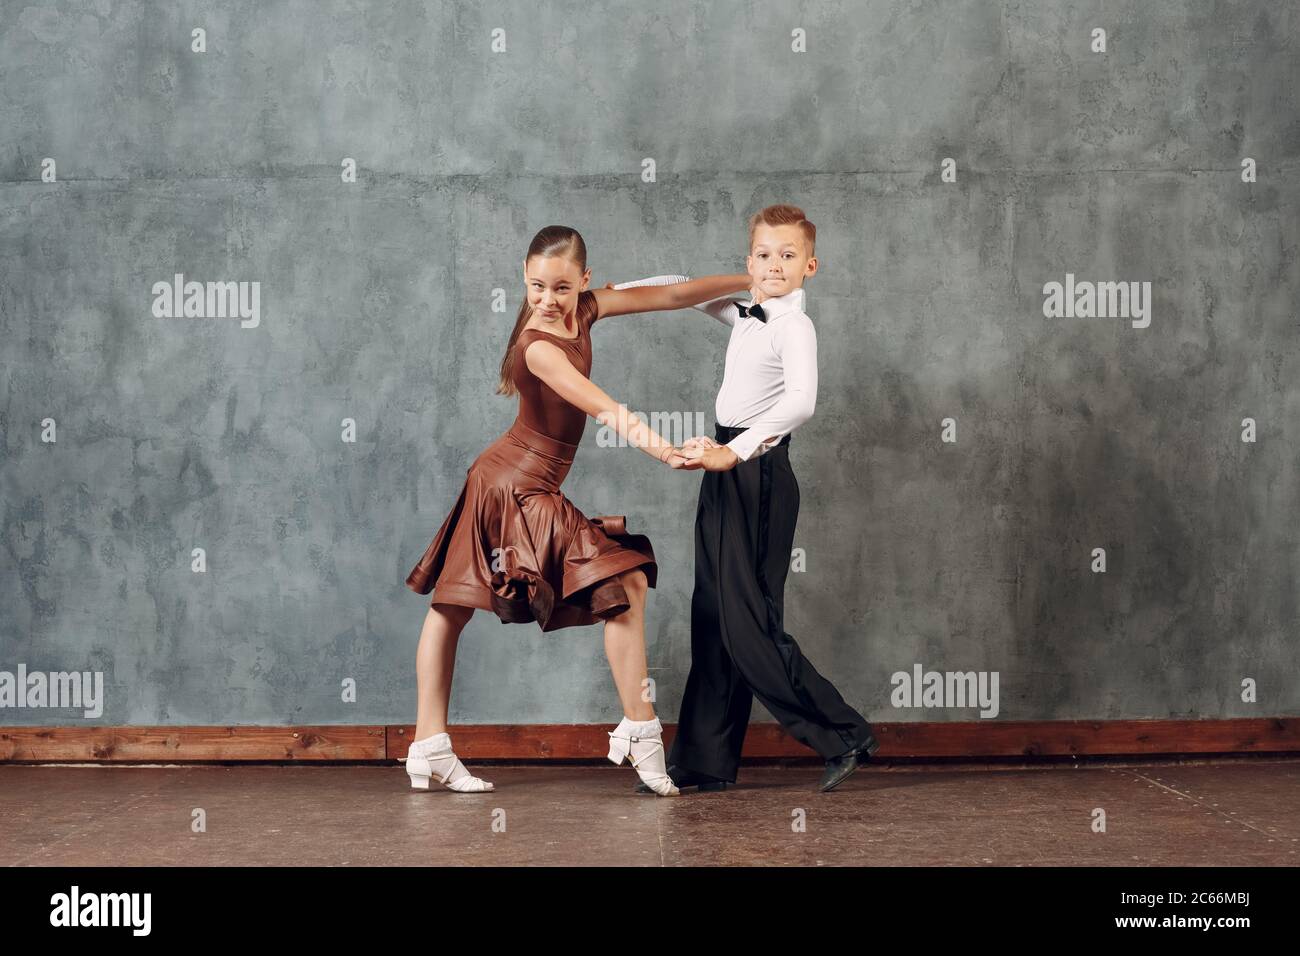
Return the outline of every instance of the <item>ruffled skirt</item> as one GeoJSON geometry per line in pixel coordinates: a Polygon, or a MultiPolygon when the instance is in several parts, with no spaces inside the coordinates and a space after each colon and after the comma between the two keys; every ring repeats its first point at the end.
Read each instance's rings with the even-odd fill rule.
{"type": "Polygon", "coordinates": [[[406,579],[406,585],[419,594],[433,594],[430,603],[460,605],[492,611],[505,623],[539,622],[543,631],[590,624],[626,610],[630,603],[617,575],[637,567],[645,572],[650,588],[656,585],[657,563],[648,537],[627,533],[624,516],[587,517],[558,490],[576,455],[577,445],[557,441],[515,420],[510,429],[480,454],[467,471],[466,481],[455,504],[425,552],[406,579]]]}

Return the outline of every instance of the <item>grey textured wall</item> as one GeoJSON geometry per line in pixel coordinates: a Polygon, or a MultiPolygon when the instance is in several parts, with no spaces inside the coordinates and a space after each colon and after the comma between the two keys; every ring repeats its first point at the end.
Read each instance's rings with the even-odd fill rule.
{"type": "MultiPolygon", "coordinates": [[[[1297,295],[1300,15],[1277,2],[624,3],[58,2],[0,5],[0,315],[3,526],[0,544],[0,669],[105,671],[105,723],[396,722],[414,720],[414,649],[427,602],[402,583],[454,500],[470,460],[514,418],[514,400],[493,396],[496,370],[521,292],[520,259],[536,228],[561,221],[585,233],[596,284],[670,271],[698,274],[743,268],[745,218],[769,202],[798,202],[819,227],[820,272],[807,289],[821,344],[819,409],[791,446],[804,500],[797,539],[808,563],[787,585],[787,628],[870,720],[971,719],[973,711],[891,708],[889,675],[914,668],[998,671],[1002,719],[1300,715],[1297,658],[1297,295]],[[261,282],[261,322],[153,317],[151,286],[179,271],[189,279],[261,282]],[[1078,278],[1152,282],[1152,323],[1043,316],[1043,283],[1078,278]],[[1239,700],[1244,678],[1259,680],[1259,703],[1239,700]],[[189,570],[193,547],[207,549],[208,573],[189,570]],[[1089,570],[1093,547],[1107,549],[1107,573],[1089,570]],[[343,157],[357,159],[357,183],[340,181],[343,157]],[[345,677],[359,684],[356,704],[339,701],[345,677]],[[357,421],[356,444],[340,441],[341,419],[357,421]],[[1092,28],[1107,30],[1107,52],[1090,51],[1092,28]],[[191,52],[192,28],[206,29],[207,53],[191,52]],[[1258,421],[1258,442],[1241,441],[1244,417],[1258,421]],[[508,313],[490,309],[496,287],[508,290],[508,313]],[[1258,182],[1241,181],[1244,157],[1258,162],[1258,182]],[[656,159],[657,182],[641,181],[642,158],[656,159]],[[946,417],[957,420],[957,442],[939,440],[946,417]],[[957,182],[941,181],[943,158],[956,159],[957,182]],[[792,52],[792,29],[806,30],[807,52],[792,52]],[[505,29],[506,52],[491,52],[492,29],[505,29]],[[45,418],[57,421],[57,442],[40,440],[45,418]],[[45,158],[57,161],[57,182],[40,179],[45,158]]],[[[544,634],[479,613],[461,640],[452,721],[616,721],[619,711],[597,627],[544,634]]],[[[646,635],[663,716],[674,719],[687,669],[695,475],[666,471],[635,450],[597,448],[593,422],[564,491],[589,514],[624,513],[662,558],[646,635]]],[[[594,381],[637,410],[712,412],[727,330],[696,312],[617,318],[596,328],[594,381]]],[[[68,711],[7,710],[0,723],[68,723],[68,711]]]]}

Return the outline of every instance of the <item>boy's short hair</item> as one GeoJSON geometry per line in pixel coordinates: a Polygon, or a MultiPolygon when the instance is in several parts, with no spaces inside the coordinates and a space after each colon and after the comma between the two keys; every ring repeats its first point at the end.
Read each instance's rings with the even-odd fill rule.
{"type": "Polygon", "coordinates": [[[749,224],[749,245],[752,250],[756,227],[760,224],[775,226],[795,224],[799,226],[805,238],[810,258],[815,256],[816,226],[807,219],[803,210],[796,206],[785,204],[778,204],[765,207],[751,217],[749,224]]]}

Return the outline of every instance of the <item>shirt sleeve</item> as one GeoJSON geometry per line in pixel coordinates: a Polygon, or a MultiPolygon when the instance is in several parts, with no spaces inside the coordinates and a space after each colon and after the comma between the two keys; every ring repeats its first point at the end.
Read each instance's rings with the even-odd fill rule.
{"type": "Polygon", "coordinates": [[[733,296],[724,296],[701,303],[696,304],[691,307],[709,315],[728,326],[734,326],[739,314],[736,305],[737,299],[733,296]]]}
{"type": "MultiPolygon", "coordinates": [[[[717,319],[724,324],[730,326],[734,325],[738,312],[735,307],[736,298],[732,296],[724,296],[691,306],[693,308],[717,319]]],[[[649,285],[668,285],[689,281],[691,277],[684,275],[661,275],[615,284],[614,289],[623,289],[631,287],[649,285]]]]}
{"type": "Polygon", "coordinates": [[[682,275],[659,275],[615,284],[614,288],[619,290],[634,287],[650,285],[665,285],[676,284],[689,281],[689,277],[682,275]]]}
{"type": "Polygon", "coordinates": [[[782,359],[784,393],[776,403],[727,445],[741,461],[752,460],[776,446],[782,438],[811,418],[815,409],[818,380],[816,331],[811,321],[805,314],[789,315],[778,336],[774,337],[773,346],[782,359]]]}

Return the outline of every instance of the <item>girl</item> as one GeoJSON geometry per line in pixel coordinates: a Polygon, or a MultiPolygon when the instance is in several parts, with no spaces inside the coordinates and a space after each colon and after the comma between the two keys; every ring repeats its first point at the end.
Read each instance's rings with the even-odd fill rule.
{"type": "Polygon", "coordinates": [[[679,792],[666,772],[660,721],[640,693],[647,674],[643,618],[646,588],[655,586],[658,566],[648,538],[627,533],[623,516],[588,518],[560,492],[589,416],[615,429],[627,442],[672,468],[684,468],[688,458],[588,379],[591,368],[590,326],[602,317],[678,309],[750,287],[749,275],[712,276],[667,286],[588,290],[590,275],[583,238],[570,227],[553,225],[540,230],[531,242],[523,265],[526,291],[502,364],[498,394],[520,395],[516,421],[472,463],[457,502],[405,583],[420,595],[434,591],[417,650],[418,711],[416,733],[405,764],[413,788],[428,790],[431,778],[460,793],[491,791],[494,785],[470,774],[453,751],[447,729],[448,703],[459,634],[476,609],[492,611],[505,623],[539,622],[542,632],[604,620],[604,645],[625,716],[610,737],[609,760],[619,765],[627,756],[643,782],[661,796],[679,792]]]}

